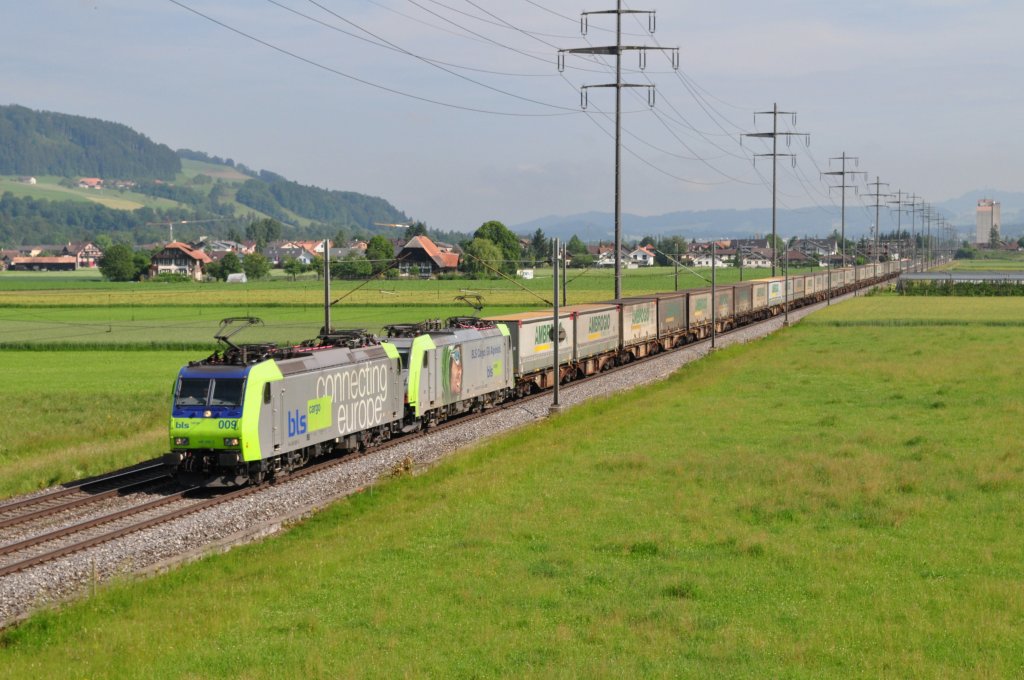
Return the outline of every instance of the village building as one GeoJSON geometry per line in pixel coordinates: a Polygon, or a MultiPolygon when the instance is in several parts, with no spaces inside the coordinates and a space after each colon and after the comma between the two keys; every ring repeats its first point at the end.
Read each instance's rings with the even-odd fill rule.
{"type": "Polygon", "coordinates": [[[447,244],[436,244],[425,235],[419,235],[408,241],[397,254],[399,271],[404,276],[418,276],[422,278],[428,278],[436,274],[456,271],[460,260],[460,255],[455,251],[454,247],[447,244]]]}
{"type": "Polygon", "coordinates": [[[37,257],[14,257],[10,259],[9,269],[13,271],[75,271],[78,267],[77,259],[73,256],[39,256],[37,257]]]}
{"type": "MultiPolygon", "coordinates": [[[[600,267],[615,267],[614,245],[609,245],[599,244],[595,246],[593,245],[587,245],[587,253],[595,258],[594,265],[600,267]]],[[[620,251],[620,262],[629,261],[630,252],[624,249],[620,251]]]]}
{"type": "Polygon", "coordinates": [[[149,272],[150,277],[154,277],[164,274],[172,274],[186,276],[197,281],[201,281],[204,274],[204,265],[211,263],[211,258],[204,252],[200,250],[195,250],[189,245],[179,242],[171,242],[152,257],[149,272]]]}
{"type": "MultiPolygon", "coordinates": [[[[718,267],[723,267],[732,265],[720,253],[716,252],[713,259],[709,251],[708,253],[691,254],[691,259],[694,267],[709,268],[713,266],[718,267]]],[[[733,255],[736,253],[733,250],[733,255]]]]}
{"type": "Polygon", "coordinates": [[[81,188],[94,189],[98,190],[103,188],[103,178],[83,177],[78,180],[78,187],[81,188]]]}
{"type": "Polygon", "coordinates": [[[773,265],[771,261],[772,251],[768,248],[750,247],[752,248],[739,249],[741,262],[744,268],[769,268],[773,265]]]}
{"type": "Polygon", "coordinates": [[[631,264],[635,264],[639,266],[654,266],[655,262],[654,246],[648,245],[633,250],[628,256],[628,260],[631,264]]]}
{"type": "Polygon", "coordinates": [[[317,254],[306,248],[295,245],[295,242],[286,242],[284,245],[265,248],[263,254],[270,262],[276,266],[280,266],[289,259],[295,259],[304,265],[308,265],[313,262],[317,254]]]}
{"type": "Polygon", "coordinates": [[[810,257],[821,260],[825,259],[829,256],[838,253],[838,244],[836,240],[832,239],[796,239],[791,244],[791,248],[799,251],[810,257]]]}
{"type": "Polygon", "coordinates": [[[66,256],[72,256],[76,258],[78,268],[90,268],[98,266],[99,262],[104,253],[94,244],[90,242],[80,242],[74,243],[70,242],[63,247],[61,255],[66,256]]]}
{"type": "MultiPolygon", "coordinates": [[[[310,252],[311,253],[322,256],[324,252],[324,239],[318,240],[300,240],[287,242],[286,246],[293,248],[300,248],[310,252]]],[[[333,247],[333,243],[328,239],[328,247],[333,247]]]]}
{"type": "Polygon", "coordinates": [[[4,270],[8,269],[13,258],[21,256],[20,255],[19,251],[11,249],[0,249],[0,270],[4,270]]]}

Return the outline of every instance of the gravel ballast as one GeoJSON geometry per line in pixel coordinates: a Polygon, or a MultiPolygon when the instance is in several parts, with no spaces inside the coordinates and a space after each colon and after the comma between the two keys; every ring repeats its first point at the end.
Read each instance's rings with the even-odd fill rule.
{"type": "MultiPolygon", "coordinates": [[[[153,574],[209,554],[271,535],[336,500],[357,492],[411,463],[416,468],[424,468],[470,444],[548,417],[552,399],[547,396],[492,411],[483,417],[404,441],[399,440],[368,454],[313,474],[268,486],[255,493],[0,579],[0,627],[10,626],[37,609],[88,595],[98,586],[117,576],[153,574]]],[[[709,353],[710,341],[703,341],[678,351],[667,353],[624,370],[560,388],[560,403],[564,409],[596,397],[605,396],[663,379],[682,366],[709,353]]],[[[742,328],[718,338],[716,345],[723,347],[760,338],[782,327],[781,316],[754,326],[742,328]]],[[[824,306],[820,304],[789,312],[791,323],[824,306]]]]}

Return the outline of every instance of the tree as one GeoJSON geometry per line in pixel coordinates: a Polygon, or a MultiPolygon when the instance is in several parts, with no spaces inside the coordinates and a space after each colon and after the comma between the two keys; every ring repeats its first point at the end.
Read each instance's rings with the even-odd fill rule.
{"type": "Polygon", "coordinates": [[[572,257],[571,268],[587,268],[593,266],[596,260],[595,256],[588,254],[579,254],[572,257]]]}
{"type": "Polygon", "coordinates": [[[391,262],[394,258],[394,247],[390,240],[380,234],[370,239],[367,245],[366,255],[366,259],[370,261],[374,272],[378,272],[388,267],[391,262]]]}
{"type": "Polygon", "coordinates": [[[330,264],[330,268],[331,278],[365,278],[370,276],[373,272],[371,263],[365,257],[358,253],[353,251],[340,260],[333,260],[330,264]]]}
{"type": "Polygon", "coordinates": [[[280,239],[283,227],[281,223],[276,220],[268,218],[252,221],[246,228],[246,234],[247,238],[257,243],[257,250],[261,251],[269,242],[280,239]]]}
{"type": "Polygon", "coordinates": [[[269,277],[270,271],[270,262],[266,257],[258,253],[252,253],[244,256],[242,260],[242,268],[248,280],[256,280],[269,277]]]}
{"type": "Polygon", "coordinates": [[[500,221],[493,220],[485,223],[474,232],[474,240],[480,238],[488,240],[498,248],[502,254],[502,258],[505,262],[496,262],[491,265],[510,273],[514,272],[521,257],[522,253],[518,236],[512,232],[500,221]]]}
{"type": "Polygon", "coordinates": [[[105,234],[99,234],[93,241],[97,248],[104,252],[108,249],[113,245],[113,241],[109,235],[105,234]]]}
{"type": "Polygon", "coordinates": [[[318,280],[320,281],[324,266],[324,257],[319,255],[314,255],[309,265],[305,269],[308,271],[315,271],[318,280]]]}
{"type": "Polygon", "coordinates": [[[575,233],[570,239],[567,245],[567,251],[574,255],[582,255],[588,253],[587,246],[575,233]]]}
{"type": "Polygon", "coordinates": [[[421,222],[415,222],[407,227],[405,231],[404,237],[407,241],[417,236],[427,236],[427,228],[425,224],[421,222]]]}
{"type": "Polygon", "coordinates": [[[133,280],[141,280],[146,277],[152,262],[153,256],[161,249],[157,248],[151,252],[144,251],[135,251],[133,257],[133,261],[135,272],[133,280]]]}
{"type": "Polygon", "coordinates": [[[205,265],[204,272],[208,279],[219,280],[226,280],[226,274],[224,274],[222,264],[220,261],[213,261],[205,265]]]}
{"type": "Polygon", "coordinates": [[[242,262],[236,253],[228,251],[220,261],[221,266],[224,276],[222,277],[226,280],[228,274],[243,272],[242,262]]]}
{"type": "Polygon", "coordinates": [[[292,277],[293,281],[297,279],[297,275],[303,273],[305,270],[305,265],[294,257],[288,257],[283,262],[282,267],[285,272],[292,277]]]}
{"type": "Polygon", "coordinates": [[[112,281],[130,281],[135,280],[137,271],[135,261],[135,254],[132,248],[126,244],[116,244],[109,247],[101,258],[99,264],[100,271],[105,278],[112,281]]]}
{"type": "Polygon", "coordinates": [[[496,276],[492,270],[501,268],[503,254],[500,248],[487,238],[474,238],[464,249],[465,256],[462,260],[466,273],[475,278],[492,278],[496,276]]]}
{"type": "Polygon", "coordinates": [[[533,259],[540,262],[546,262],[550,259],[551,241],[545,235],[542,229],[538,228],[534,233],[531,239],[530,248],[533,259]]]}

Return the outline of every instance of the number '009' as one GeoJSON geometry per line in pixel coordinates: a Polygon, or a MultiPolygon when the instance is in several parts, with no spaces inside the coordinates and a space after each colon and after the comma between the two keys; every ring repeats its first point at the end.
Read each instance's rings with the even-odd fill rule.
{"type": "Polygon", "coordinates": [[[232,419],[230,420],[222,420],[218,421],[218,429],[237,429],[237,420],[232,419]]]}

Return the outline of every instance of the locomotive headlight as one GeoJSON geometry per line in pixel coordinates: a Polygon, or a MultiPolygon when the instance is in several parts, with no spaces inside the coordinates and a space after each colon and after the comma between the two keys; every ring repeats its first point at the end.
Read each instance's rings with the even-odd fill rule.
{"type": "Polygon", "coordinates": [[[189,437],[176,437],[174,440],[175,446],[189,446],[189,437]]]}
{"type": "Polygon", "coordinates": [[[224,446],[238,446],[240,442],[239,438],[235,437],[231,438],[224,438],[223,443],[224,441],[224,446]]]}

